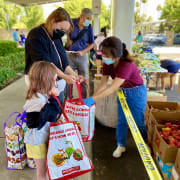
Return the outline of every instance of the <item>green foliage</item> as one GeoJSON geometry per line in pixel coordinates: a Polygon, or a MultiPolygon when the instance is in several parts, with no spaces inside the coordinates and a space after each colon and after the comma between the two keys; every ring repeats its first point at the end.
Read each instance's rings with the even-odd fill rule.
{"type": "Polygon", "coordinates": [[[102,2],[101,7],[100,22],[100,26],[101,28],[104,27],[108,27],[106,28],[110,29],[111,21],[111,8],[110,10],[111,7],[110,6],[106,7],[102,2]]]}
{"type": "Polygon", "coordinates": [[[28,30],[29,28],[29,30],[36,26],[37,26],[42,23],[44,22],[43,11],[43,10],[42,6],[38,5],[34,6],[26,7],[24,9],[24,15],[21,16],[21,20],[26,26],[28,30]]]}
{"type": "Polygon", "coordinates": [[[134,24],[140,24],[140,23],[152,21],[152,17],[151,16],[147,17],[147,15],[143,13],[141,13],[141,11],[142,7],[141,9],[142,4],[145,4],[149,1],[147,0],[139,0],[141,1],[136,1],[136,9],[134,13],[134,24]]]}
{"type": "Polygon", "coordinates": [[[160,4],[157,6],[157,11],[161,11],[163,8],[160,4]]]}
{"type": "Polygon", "coordinates": [[[180,32],[180,25],[179,27],[180,21],[180,0],[167,0],[165,1],[165,5],[162,9],[162,12],[161,19],[165,19],[166,20],[165,27],[166,27],[170,30],[174,30],[176,33],[180,32]]]}
{"type": "Polygon", "coordinates": [[[9,80],[17,76],[17,74],[16,72],[24,71],[25,64],[24,63],[24,51],[21,50],[20,52],[15,52],[17,53],[10,54],[6,56],[0,56],[0,87],[4,84],[9,80]]]}
{"type": "Polygon", "coordinates": [[[137,1],[136,3],[136,7],[140,7],[140,2],[137,1]]]}
{"type": "Polygon", "coordinates": [[[11,53],[15,52],[17,48],[17,43],[12,41],[6,40],[0,40],[0,56],[4,56],[11,53]]]}
{"type": "Polygon", "coordinates": [[[0,71],[0,87],[8,81],[8,80],[17,76],[17,74],[14,69],[10,68],[1,68],[0,71]]]}
{"type": "Polygon", "coordinates": [[[22,13],[22,9],[21,7],[11,3],[4,3],[4,1],[2,0],[0,0],[0,27],[7,29],[8,29],[8,24],[10,29],[11,28],[16,24],[18,19],[17,17],[22,13]]]}
{"type": "Polygon", "coordinates": [[[92,6],[92,1],[90,0],[68,0],[70,1],[64,1],[64,3],[63,1],[64,7],[68,12],[69,13],[71,18],[75,18],[79,17],[82,9],[85,8],[90,8],[91,10],[92,6]]]}
{"type": "Polygon", "coordinates": [[[16,66],[15,69],[16,72],[23,72],[25,68],[25,64],[20,64],[16,66]]]}
{"type": "MultiPolygon", "coordinates": [[[[68,12],[69,13],[71,18],[78,18],[80,15],[82,9],[84,8],[88,8],[92,9],[92,0],[68,0],[70,1],[65,1],[63,2],[64,6],[64,7],[68,12]]],[[[100,23],[100,27],[105,27],[110,28],[110,24],[111,16],[110,7],[106,7],[103,3],[102,1],[101,6],[100,23]]]]}
{"type": "Polygon", "coordinates": [[[0,56],[0,67],[3,68],[14,68],[20,64],[24,63],[24,58],[25,56],[23,51],[19,52],[18,52],[10,54],[6,56],[0,56]]]}

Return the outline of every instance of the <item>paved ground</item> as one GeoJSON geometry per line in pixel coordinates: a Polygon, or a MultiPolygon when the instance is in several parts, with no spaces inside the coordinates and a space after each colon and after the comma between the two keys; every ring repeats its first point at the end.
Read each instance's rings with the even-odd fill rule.
{"type": "MultiPolygon", "coordinates": [[[[148,179],[146,172],[139,155],[133,139],[129,131],[129,134],[128,132],[127,150],[120,159],[116,159],[112,158],[112,153],[116,146],[115,133],[115,129],[102,126],[98,123],[96,123],[95,137],[92,142],[92,147],[90,143],[85,144],[88,155],[91,157],[94,165],[94,169],[93,173],[94,177],[93,180],[117,180],[121,179],[126,180],[144,180],[148,179]]],[[[0,91],[0,168],[0,179],[9,180],[30,180],[35,179],[35,175],[36,171],[26,168],[22,171],[15,171],[6,169],[6,162],[4,142],[3,131],[3,125],[4,121],[9,114],[14,111],[18,111],[22,112],[22,107],[24,103],[25,89],[24,78],[19,79],[19,80],[0,91]]],[[[168,101],[176,101],[180,103],[180,94],[176,93],[176,88],[174,88],[174,91],[167,91],[168,101]]],[[[91,180],[91,175],[86,176],[82,176],[78,179],[85,180],[91,180]]]]}
{"type": "MultiPolygon", "coordinates": [[[[5,141],[3,133],[4,122],[6,118],[7,118],[9,114],[15,111],[22,112],[23,110],[22,108],[24,104],[25,100],[25,94],[26,88],[24,80],[24,78],[22,78],[0,91],[0,180],[35,180],[36,178],[36,170],[33,170],[26,167],[24,170],[18,170],[20,171],[14,170],[7,170],[6,167],[5,143],[5,141]]],[[[75,180],[91,180],[92,178],[92,173],[88,173],[84,175],[79,177],[80,178],[75,178],[75,180]]],[[[92,154],[91,149],[92,151],[91,143],[85,143],[85,145],[86,151],[88,155],[92,160],[92,154]]],[[[8,121],[9,126],[13,122],[9,121],[11,122],[8,121]]]]}
{"type": "MultiPolygon", "coordinates": [[[[121,180],[119,179],[128,180],[145,180],[149,179],[137,149],[133,139],[130,132],[128,132],[127,145],[127,150],[120,159],[116,159],[112,158],[112,153],[116,146],[115,129],[106,127],[100,124],[96,120],[96,124],[95,135],[92,145],[93,149],[93,162],[95,167],[94,174],[94,180],[121,180]]],[[[173,91],[166,91],[166,95],[168,96],[167,101],[172,101],[179,102],[180,104],[180,95],[176,91],[176,87],[178,86],[175,86],[173,91]]]]}

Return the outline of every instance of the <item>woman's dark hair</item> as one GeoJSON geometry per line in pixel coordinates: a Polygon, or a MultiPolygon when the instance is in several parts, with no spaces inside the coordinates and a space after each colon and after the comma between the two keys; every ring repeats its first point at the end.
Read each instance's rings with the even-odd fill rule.
{"type": "Polygon", "coordinates": [[[101,28],[100,32],[104,33],[104,36],[107,37],[106,27],[102,27],[104,28],[101,28]]]}
{"type": "Polygon", "coordinates": [[[141,31],[140,32],[139,30],[138,35],[141,36],[141,31]]]}
{"type": "Polygon", "coordinates": [[[113,58],[122,58],[123,60],[133,62],[134,60],[132,56],[131,57],[127,49],[126,48],[126,44],[121,42],[122,41],[118,38],[114,36],[112,36],[107,38],[100,44],[100,48],[103,54],[108,55],[112,55],[113,58]]]}

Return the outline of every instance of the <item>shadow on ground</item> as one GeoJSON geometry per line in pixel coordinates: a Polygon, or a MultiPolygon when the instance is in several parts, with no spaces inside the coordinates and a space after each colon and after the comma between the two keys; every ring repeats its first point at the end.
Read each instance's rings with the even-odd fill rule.
{"type": "Polygon", "coordinates": [[[96,120],[95,136],[92,142],[93,154],[94,174],[94,180],[121,180],[119,179],[126,180],[147,180],[149,179],[144,166],[140,157],[137,149],[133,139],[130,132],[128,132],[127,145],[127,149],[125,153],[123,154],[121,158],[117,159],[113,158],[112,155],[113,150],[116,148],[116,144],[115,129],[113,128],[109,128],[102,125],[96,120]]]}

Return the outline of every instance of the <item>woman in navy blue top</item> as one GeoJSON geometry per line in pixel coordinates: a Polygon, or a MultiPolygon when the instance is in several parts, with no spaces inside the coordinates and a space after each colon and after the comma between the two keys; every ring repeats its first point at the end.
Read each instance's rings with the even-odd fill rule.
{"type": "Polygon", "coordinates": [[[71,84],[75,83],[75,80],[79,80],[80,78],[72,69],[69,65],[64,47],[63,48],[62,36],[66,33],[64,32],[69,32],[73,30],[73,25],[69,15],[64,9],[60,7],[51,13],[47,19],[45,24],[43,24],[31,30],[28,35],[25,44],[25,54],[26,58],[25,75],[25,79],[27,86],[28,84],[28,73],[33,63],[37,61],[45,61],[52,62],[57,68],[58,81],[57,84],[60,91],[60,101],[63,102],[64,92],[64,88],[66,83],[71,84]]]}

